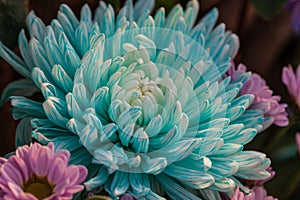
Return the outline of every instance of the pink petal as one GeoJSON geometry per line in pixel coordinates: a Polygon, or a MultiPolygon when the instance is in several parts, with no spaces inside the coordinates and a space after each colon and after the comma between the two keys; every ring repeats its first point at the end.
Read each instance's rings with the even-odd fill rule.
{"type": "Polygon", "coordinates": [[[300,133],[297,133],[296,136],[296,141],[298,149],[298,152],[300,156],[300,133]]]}
{"type": "Polygon", "coordinates": [[[52,157],[52,152],[46,145],[45,147],[41,147],[39,152],[38,153],[37,157],[39,158],[39,161],[35,163],[34,162],[35,167],[34,172],[37,176],[46,176],[46,173],[47,175],[49,165],[51,165],[52,157]]]}
{"type": "Polygon", "coordinates": [[[7,162],[7,159],[2,157],[0,157],[0,166],[6,162],[7,162]]]}
{"type": "Polygon", "coordinates": [[[291,66],[287,67],[289,68],[285,67],[283,70],[282,77],[282,82],[285,84],[289,91],[291,95],[295,96],[297,92],[297,85],[295,75],[293,70],[291,66]]]}
{"type": "Polygon", "coordinates": [[[63,160],[66,166],[68,163],[70,158],[70,154],[69,151],[65,150],[59,150],[54,156],[55,158],[59,158],[63,160]]]}
{"type": "Polygon", "coordinates": [[[65,178],[68,178],[70,181],[69,186],[71,186],[77,184],[77,181],[79,177],[79,169],[74,165],[70,165],[72,166],[67,167],[66,171],[67,175],[66,173],[67,177],[65,178]]]}
{"type": "Polygon", "coordinates": [[[72,165],[67,168],[67,176],[70,180],[70,185],[74,185],[82,183],[85,179],[88,173],[88,172],[86,168],[86,167],[80,165],[78,166],[72,165]]]}
{"type": "Polygon", "coordinates": [[[271,97],[273,93],[273,91],[269,89],[266,89],[260,93],[260,97],[264,98],[268,98],[267,99],[271,97]]]}
{"type": "Polygon", "coordinates": [[[239,64],[238,69],[239,71],[246,72],[247,71],[247,67],[243,64],[239,64]]]}
{"type": "Polygon", "coordinates": [[[54,153],[54,146],[53,142],[49,142],[47,145],[47,148],[48,146],[52,153],[53,151],[54,153]]]}
{"type": "Polygon", "coordinates": [[[267,195],[267,194],[266,190],[262,187],[254,187],[253,190],[254,191],[257,198],[258,199],[264,199],[267,195]]]}
{"type": "Polygon", "coordinates": [[[84,186],[80,185],[75,185],[71,187],[67,187],[69,188],[65,191],[68,193],[69,193],[73,194],[83,190],[84,188],[84,186]]]}
{"type": "Polygon", "coordinates": [[[7,194],[8,193],[10,193],[10,190],[7,184],[9,183],[7,182],[2,179],[0,179],[0,183],[1,191],[2,191],[7,194]]]}
{"type": "Polygon", "coordinates": [[[283,127],[287,126],[289,123],[289,121],[285,115],[277,115],[275,118],[275,119],[274,123],[278,126],[283,127]]]}
{"type": "Polygon", "coordinates": [[[76,166],[79,168],[79,173],[80,175],[77,181],[77,183],[82,183],[86,178],[88,174],[88,171],[86,167],[81,165],[76,166]]]}
{"type": "Polygon", "coordinates": [[[231,199],[232,200],[242,200],[244,198],[244,194],[241,192],[240,191],[238,187],[237,187],[231,199]]]}
{"type": "Polygon", "coordinates": [[[296,71],[296,77],[297,81],[300,80],[300,65],[298,65],[296,71]]]}
{"type": "Polygon", "coordinates": [[[1,170],[1,176],[5,181],[15,183],[13,184],[21,185],[23,182],[22,175],[19,170],[19,169],[14,166],[9,162],[4,164],[3,163],[1,170]]]}
{"type": "Polygon", "coordinates": [[[12,194],[18,199],[20,195],[20,194],[24,193],[20,186],[14,183],[8,182],[7,184],[9,189],[10,189],[11,194],[12,194]]]}
{"type": "Polygon", "coordinates": [[[16,151],[16,156],[22,159],[26,164],[26,166],[29,166],[29,158],[28,160],[29,154],[29,146],[25,145],[26,146],[19,147],[16,151]]]}
{"type": "Polygon", "coordinates": [[[57,159],[54,159],[52,165],[49,169],[48,174],[48,180],[53,183],[56,184],[57,184],[64,178],[66,169],[66,166],[63,160],[59,158],[55,158],[57,159]]]}
{"type": "Polygon", "coordinates": [[[33,143],[35,144],[31,144],[29,151],[29,158],[28,158],[30,169],[34,172],[38,171],[36,169],[36,165],[39,161],[39,156],[41,149],[41,145],[37,144],[39,143],[33,143]]]}
{"type": "Polygon", "coordinates": [[[22,174],[23,180],[22,178],[23,182],[28,179],[30,175],[28,171],[28,167],[26,165],[25,161],[22,159],[16,156],[11,156],[10,158],[10,162],[14,164],[13,165],[17,167],[20,171],[22,174]]]}
{"type": "Polygon", "coordinates": [[[30,193],[23,193],[25,192],[21,193],[19,198],[21,199],[19,200],[38,200],[35,196],[30,193]]]}
{"type": "Polygon", "coordinates": [[[61,194],[65,193],[66,190],[68,185],[69,185],[69,179],[65,179],[61,181],[62,182],[57,183],[54,189],[54,193],[57,194],[61,194]]]}
{"type": "Polygon", "coordinates": [[[256,197],[255,193],[251,192],[248,194],[244,194],[241,190],[240,193],[237,199],[238,200],[257,200],[256,197]]]}
{"type": "Polygon", "coordinates": [[[16,156],[17,156],[23,159],[27,158],[27,157],[29,150],[29,146],[25,145],[21,147],[19,147],[16,151],[16,156]]]}
{"type": "Polygon", "coordinates": [[[54,194],[49,197],[43,200],[68,200],[72,199],[72,196],[74,195],[65,193],[64,194],[58,195],[54,194]]]}
{"type": "Polygon", "coordinates": [[[266,101],[259,101],[261,102],[252,105],[252,108],[256,108],[261,110],[265,113],[269,111],[271,108],[270,102],[266,101]]]}

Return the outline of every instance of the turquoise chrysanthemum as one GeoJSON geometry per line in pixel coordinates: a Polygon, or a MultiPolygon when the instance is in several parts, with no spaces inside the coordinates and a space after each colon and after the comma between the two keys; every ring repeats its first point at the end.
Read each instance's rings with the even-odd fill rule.
{"type": "Polygon", "coordinates": [[[15,119],[23,119],[18,130],[28,129],[27,123],[31,123],[32,129],[31,136],[42,143],[54,142],[56,149],[67,149],[72,153],[70,164],[83,164],[89,168],[89,176],[85,184],[88,190],[101,186],[114,198],[128,192],[138,199],[161,199],[167,194],[172,199],[199,199],[195,194],[207,198],[210,194],[219,199],[219,194],[212,191],[234,192],[237,183],[240,187],[239,179],[266,179],[270,174],[266,170],[271,163],[264,154],[253,151],[243,151],[243,146],[253,139],[262,126],[264,120],[263,111],[249,108],[253,99],[253,95],[236,96],[248,77],[247,73],[237,81],[231,81],[225,74],[231,65],[231,61],[238,50],[239,41],[236,35],[225,31],[225,25],[221,24],[214,28],[218,14],[215,8],[194,26],[199,6],[195,0],[188,3],[184,11],[180,5],[175,6],[166,18],[164,8],[159,9],[153,18],[149,14],[153,6],[153,1],[139,1],[134,5],[128,0],[115,19],[115,13],[111,6],[101,2],[95,13],[94,21],[88,5],[82,8],[80,22],[66,5],[62,5],[56,19],[47,27],[32,12],[28,15],[27,22],[30,35],[30,42],[26,38],[23,30],[19,37],[19,47],[23,60],[16,56],[1,43],[0,48],[0,55],[5,59],[21,74],[27,78],[10,87],[18,88],[21,84],[30,87],[36,86],[46,99],[41,103],[19,96],[12,97],[13,115],[15,119]]]}

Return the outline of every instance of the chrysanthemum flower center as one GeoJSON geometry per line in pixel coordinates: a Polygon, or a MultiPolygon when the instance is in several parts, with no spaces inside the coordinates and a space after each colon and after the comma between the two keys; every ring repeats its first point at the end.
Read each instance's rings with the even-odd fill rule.
{"type": "Polygon", "coordinates": [[[22,187],[24,191],[32,194],[40,200],[50,196],[52,193],[53,195],[53,190],[55,186],[48,181],[47,177],[39,177],[34,175],[26,181],[23,185],[22,187]]]}
{"type": "Polygon", "coordinates": [[[159,98],[160,96],[162,99],[162,93],[160,89],[156,84],[156,83],[152,81],[150,82],[140,82],[137,88],[133,90],[132,91],[131,101],[129,101],[130,105],[135,106],[142,106],[142,104],[144,101],[145,96],[148,96],[150,99],[151,97],[153,98],[157,101],[159,98]],[[158,90],[160,94],[156,94],[158,93],[158,90]]]}
{"type": "Polygon", "coordinates": [[[142,114],[137,121],[136,124],[140,126],[146,126],[149,122],[151,118],[156,116],[161,113],[163,109],[161,105],[165,99],[165,93],[166,87],[161,84],[157,83],[157,79],[159,79],[156,74],[154,77],[148,77],[148,73],[138,68],[141,66],[138,66],[130,75],[122,77],[120,82],[120,86],[125,92],[117,98],[127,102],[130,106],[136,106],[142,108],[142,114]]]}

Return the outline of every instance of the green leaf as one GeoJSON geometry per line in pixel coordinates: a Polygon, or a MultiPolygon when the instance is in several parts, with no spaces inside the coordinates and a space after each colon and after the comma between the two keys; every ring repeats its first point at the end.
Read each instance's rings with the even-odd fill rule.
{"type": "Polygon", "coordinates": [[[31,96],[35,93],[39,91],[31,80],[27,79],[21,79],[16,81],[15,81],[8,84],[2,92],[0,100],[0,106],[8,100],[10,96],[27,96],[27,97],[31,96]]]}
{"type": "Polygon", "coordinates": [[[23,118],[19,123],[16,130],[15,141],[16,147],[22,146],[25,145],[30,145],[30,144],[32,141],[31,134],[32,130],[31,123],[31,118],[23,118]]]}
{"type": "Polygon", "coordinates": [[[86,199],[87,200],[113,200],[110,198],[105,196],[99,195],[95,195],[97,196],[93,196],[86,199]]]}
{"type": "Polygon", "coordinates": [[[27,12],[27,10],[28,0],[0,0],[0,41],[1,41],[7,46],[12,49],[16,48],[17,42],[17,37],[19,32],[21,28],[25,27],[25,20],[27,12]]]}
{"type": "Polygon", "coordinates": [[[251,0],[251,1],[254,6],[256,10],[262,17],[266,19],[270,19],[282,9],[284,5],[287,1],[288,0],[251,0]]]}

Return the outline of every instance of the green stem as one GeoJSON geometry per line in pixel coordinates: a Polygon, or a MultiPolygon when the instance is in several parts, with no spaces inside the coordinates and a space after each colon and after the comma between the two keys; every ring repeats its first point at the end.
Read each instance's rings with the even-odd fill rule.
{"type": "Polygon", "coordinates": [[[298,185],[300,181],[300,170],[298,170],[296,174],[295,174],[290,182],[290,184],[288,188],[287,186],[286,192],[284,194],[284,199],[289,199],[294,192],[298,185]]]}
{"type": "Polygon", "coordinates": [[[283,128],[279,131],[277,133],[266,147],[266,151],[268,152],[272,151],[271,150],[280,140],[289,130],[293,125],[293,121],[291,120],[290,124],[287,126],[283,128]]]}

